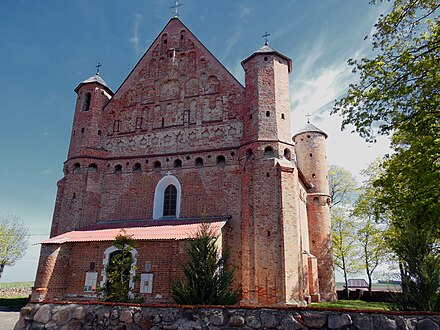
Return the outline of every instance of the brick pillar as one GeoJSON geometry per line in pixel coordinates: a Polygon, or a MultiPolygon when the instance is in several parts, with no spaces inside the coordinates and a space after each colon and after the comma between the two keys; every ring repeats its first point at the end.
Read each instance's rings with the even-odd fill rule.
{"type": "Polygon", "coordinates": [[[70,272],[69,265],[69,260],[71,253],[71,246],[68,244],[43,244],[41,247],[39,263],[33,291],[31,295],[31,301],[41,301],[45,299],[57,298],[61,298],[66,294],[66,290],[69,282],[69,276],[70,272]]]}

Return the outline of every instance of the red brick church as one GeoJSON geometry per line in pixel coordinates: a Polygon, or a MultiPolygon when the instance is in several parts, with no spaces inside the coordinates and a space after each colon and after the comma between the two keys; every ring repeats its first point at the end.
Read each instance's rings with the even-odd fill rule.
{"type": "Polygon", "coordinates": [[[170,293],[171,283],[182,274],[181,265],[185,258],[184,245],[195,233],[201,222],[209,222],[212,228],[220,237],[221,247],[230,249],[230,265],[236,268],[235,287],[240,293],[240,304],[245,305],[304,304],[311,301],[335,298],[334,275],[333,271],[325,142],[328,135],[310,123],[292,137],[288,73],[292,72],[292,60],[266,44],[242,61],[245,77],[245,87],[216,59],[178,18],[174,17],[167,24],[118,89],[114,93],[97,73],[76,87],[77,98],[68,157],[64,164],[64,176],[59,182],[50,238],[43,242],[33,296],[34,300],[49,299],[68,300],[97,298],[97,287],[106,283],[106,267],[115,248],[111,243],[123,227],[137,242],[132,254],[135,270],[130,285],[135,293],[141,293],[147,302],[173,302],[170,293]]]}

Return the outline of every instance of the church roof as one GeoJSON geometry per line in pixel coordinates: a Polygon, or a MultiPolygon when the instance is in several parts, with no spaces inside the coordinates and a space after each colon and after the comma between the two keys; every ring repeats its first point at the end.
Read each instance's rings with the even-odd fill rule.
{"type": "Polygon", "coordinates": [[[271,47],[267,44],[266,44],[260,48],[253,53],[241,62],[241,63],[243,67],[243,64],[255,56],[261,54],[275,54],[284,59],[288,62],[288,68],[289,74],[292,70],[292,60],[288,57],[277,51],[271,47]]]}
{"type": "MultiPolygon", "coordinates": [[[[73,242],[86,242],[109,241],[113,241],[120,232],[124,228],[127,235],[131,236],[135,240],[183,240],[193,238],[199,229],[200,224],[204,222],[203,220],[195,221],[175,220],[173,224],[162,224],[160,220],[156,220],[157,225],[153,225],[145,227],[138,223],[138,227],[130,227],[128,228],[120,224],[117,228],[90,230],[73,231],[62,234],[40,242],[40,244],[59,244],[73,242]]],[[[222,228],[227,221],[225,217],[223,220],[211,221],[209,222],[210,228],[214,233],[219,233],[222,228]]]]}
{"type": "Polygon", "coordinates": [[[95,75],[90,77],[82,82],[76,87],[74,91],[77,92],[80,87],[86,84],[93,83],[97,83],[101,85],[106,88],[107,91],[112,95],[114,94],[109,87],[105,82],[100,76],[99,74],[95,74],[95,75]]]}
{"type": "Polygon", "coordinates": [[[314,125],[310,123],[306,123],[308,124],[305,126],[295,134],[292,138],[294,140],[296,136],[300,135],[298,134],[309,133],[307,132],[314,133],[319,133],[325,136],[326,139],[328,137],[327,133],[326,133],[314,125]]]}

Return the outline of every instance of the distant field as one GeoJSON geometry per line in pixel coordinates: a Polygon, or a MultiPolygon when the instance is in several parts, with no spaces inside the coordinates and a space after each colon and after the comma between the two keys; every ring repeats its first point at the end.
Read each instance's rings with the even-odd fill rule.
{"type": "Polygon", "coordinates": [[[33,280],[29,282],[8,282],[0,283],[0,289],[21,288],[28,288],[30,289],[34,284],[33,280]]]}
{"type": "MultiPolygon", "coordinates": [[[[401,289],[400,285],[394,284],[383,284],[373,283],[372,286],[372,290],[375,291],[384,291],[399,292],[402,290],[401,289]]],[[[339,290],[343,290],[344,288],[345,283],[343,282],[336,282],[336,289],[339,290]]]]}

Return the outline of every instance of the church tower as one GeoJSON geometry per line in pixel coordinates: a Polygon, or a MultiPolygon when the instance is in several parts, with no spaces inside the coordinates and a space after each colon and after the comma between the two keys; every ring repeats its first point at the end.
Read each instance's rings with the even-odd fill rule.
{"type": "Polygon", "coordinates": [[[77,96],[77,100],[75,109],[73,126],[69,150],[68,159],[75,157],[87,155],[87,149],[96,149],[101,147],[101,142],[103,131],[103,108],[109,101],[113,95],[113,93],[98,73],[97,74],[80,83],[75,89],[77,96]]]}
{"type": "Polygon", "coordinates": [[[51,231],[51,236],[57,235],[86,226],[97,221],[99,209],[100,182],[105,169],[105,158],[106,152],[102,147],[101,143],[103,135],[104,118],[103,109],[114,94],[101,77],[97,74],[80,83],[75,89],[77,97],[68,156],[64,164],[64,176],[58,183],[58,190],[51,231]]]}
{"type": "Polygon", "coordinates": [[[290,59],[272,48],[266,44],[243,61],[242,65],[245,71],[246,89],[246,107],[243,116],[243,131],[242,144],[240,149],[242,170],[242,280],[243,304],[258,305],[292,304],[297,305],[304,305],[304,292],[299,291],[304,279],[301,248],[301,229],[298,221],[299,213],[297,199],[298,193],[297,169],[291,158],[293,147],[290,142],[290,108],[288,75],[292,70],[292,63],[290,59]]]}
{"type": "Polygon", "coordinates": [[[331,222],[329,205],[330,203],[329,186],[327,172],[326,142],[327,134],[312,124],[307,123],[307,125],[293,136],[298,165],[305,177],[312,185],[308,192],[307,199],[307,204],[309,231],[309,241],[311,253],[317,258],[319,282],[319,288],[321,299],[332,301],[336,299],[335,292],[334,274],[332,252],[331,227],[331,222]]]}
{"type": "Polygon", "coordinates": [[[290,113],[289,74],[292,70],[292,60],[265,44],[264,46],[259,49],[243,61],[242,65],[245,71],[247,109],[246,110],[244,121],[244,131],[243,142],[262,141],[279,141],[290,144],[290,113]]]}

